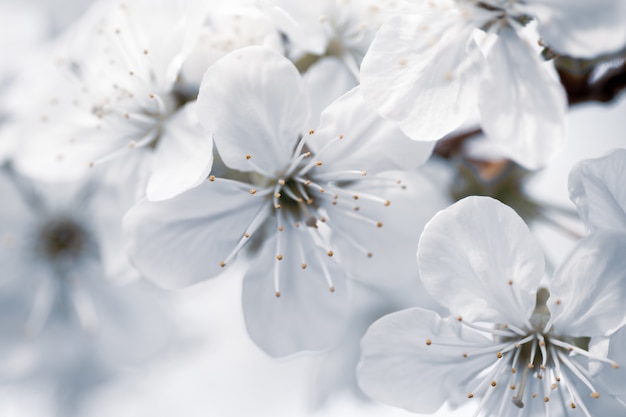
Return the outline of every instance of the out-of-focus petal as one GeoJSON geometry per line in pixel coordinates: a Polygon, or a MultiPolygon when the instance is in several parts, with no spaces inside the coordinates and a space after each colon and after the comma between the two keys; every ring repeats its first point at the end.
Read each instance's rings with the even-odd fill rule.
{"type": "Polygon", "coordinates": [[[495,44],[487,56],[489,70],[481,86],[480,102],[481,122],[483,129],[489,138],[499,141],[510,158],[530,169],[536,169],[544,166],[561,150],[564,140],[564,122],[567,109],[567,101],[565,93],[561,85],[529,45],[512,29],[505,29],[500,32],[495,44]]]}
{"type": "Polygon", "coordinates": [[[560,53],[582,58],[591,58],[605,53],[614,52],[626,46],[626,2],[618,0],[598,0],[591,2],[584,0],[529,0],[524,8],[527,12],[538,19],[540,23],[539,31],[550,47],[560,53]]]}
{"type": "Polygon", "coordinates": [[[434,141],[455,129],[473,113],[476,106],[479,81],[482,76],[483,57],[472,38],[473,28],[462,18],[446,10],[435,10],[418,16],[405,15],[392,18],[381,27],[363,61],[361,68],[361,82],[366,102],[374,107],[383,116],[398,123],[403,131],[414,140],[434,141]]]}
{"type": "Polygon", "coordinates": [[[626,230],[626,189],[624,185],[626,181],[626,149],[618,149],[603,157],[582,161],[573,168],[569,177],[569,189],[570,199],[575,203],[581,218],[590,230],[603,229],[621,229],[626,230]]]}

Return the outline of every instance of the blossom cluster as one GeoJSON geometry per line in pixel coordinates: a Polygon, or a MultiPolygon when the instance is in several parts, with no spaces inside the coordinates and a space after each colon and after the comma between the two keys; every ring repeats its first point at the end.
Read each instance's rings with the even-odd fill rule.
{"type": "Polygon", "coordinates": [[[626,410],[626,319],[626,190],[626,125],[617,133],[625,145],[598,157],[579,161],[569,174],[569,202],[534,197],[528,180],[541,178],[570,147],[566,123],[572,104],[582,101],[618,101],[626,70],[626,3],[616,0],[327,0],[308,2],[285,0],[95,0],[79,17],[63,21],[41,8],[0,6],[12,47],[3,45],[0,84],[0,257],[1,270],[0,377],[3,383],[53,387],[56,416],[82,415],[89,392],[106,381],[124,379],[124,369],[141,370],[183,352],[186,340],[167,299],[178,290],[193,292],[205,281],[241,279],[241,308],[248,338],[270,358],[292,358],[305,352],[320,358],[327,384],[415,413],[432,414],[444,409],[461,416],[469,406],[475,416],[622,416],[626,410]],[[558,238],[540,232],[546,225],[558,238]]]}

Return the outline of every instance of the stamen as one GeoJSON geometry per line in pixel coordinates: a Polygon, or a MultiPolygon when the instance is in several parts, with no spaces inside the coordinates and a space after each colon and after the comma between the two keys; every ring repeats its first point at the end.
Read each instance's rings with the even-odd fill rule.
{"type": "Polygon", "coordinates": [[[151,143],[155,140],[158,135],[158,129],[151,129],[145,136],[139,140],[134,142],[130,141],[122,148],[113,151],[101,157],[96,159],[88,164],[92,167],[98,165],[116,158],[122,154],[129,151],[129,149],[139,148],[147,145],[151,143]],[[127,146],[132,142],[134,145],[131,147],[127,146]]]}
{"type": "Polygon", "coordinates": [[[610,364],[614,368],[619,368],[618,364],[609,358],[604,357],[591,354],[591,353],[578,347],[554,338],[550,338],[550,342],[555,345],[569,350],[578,354],[584,356],[588,358],[610,364]]]}
{"type": "MultiPolygon", "coordinates": [[[[343,139],[343,135],[338,135],[329,141],[317,152],[316,153],[316,157],[318,158],[331,146],[342,139],[343,139]]],[[[305,174],[311,169],[316,166],[317,166],[317,161],[314,161],[304,166],[298,173],[299,177],[305,174]]]]}
{"type": "Polygon", "coordinates": [[[270,208],[267,204],[263,204],[253,219],[247,227],[245,232],[236,245],[224,261],[220,262],[220,266],[224,267],[227,263],[228,264],[245,245],[249,241],[250,241],[249,237],[253,235],[258,229],[266,220],[269,215],[270,208]]]}
{"type": "Polygon", "coordinates": [[[507,330],[508,328],[504,330],[493,328],[481,326],[470,322],[464,321],[460,316],[458,321],[462,322],[465,326],[482,332],[505,337],[511,337],[515,334],[507,330]]]}
{"type": "Polygon", "coordinates": [[[24,330],[27,335],[32,336],[39,334],[50,315],[52,309],[53,301],[55,297],[55,290],[50,280],[43,280],[37,287],[32,308],[24,327],[24,330]]]}
{"type": "Polygon", "coordinates": [[[591,392],[592,398],[598,398],[599,394],[586,376],[585,371],[579,368],[579,365],[572,361],[561,351],[557,351],[558,358],[563,362],[568,369],[586,385],[591,392]]]}

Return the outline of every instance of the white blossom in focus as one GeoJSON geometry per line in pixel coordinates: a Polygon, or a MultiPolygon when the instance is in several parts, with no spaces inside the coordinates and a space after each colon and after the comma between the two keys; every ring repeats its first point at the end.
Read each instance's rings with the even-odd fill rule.
{"type": "Polygon", "coordinates": [[[604,384],[596,378],[599,371],[616,372],[626,359],[624,352],[614,351],[607,357],[607,341],[626,321],[621,305],[626,293],[626,259],[623,255],[626,243],[617,232],[602,231],[583,239],[556,272],[546,288],[540,286],[544,271],[544,258],[526,226],[513,210],[494,199],[483,197],[467,197],[437,214],[426,227],[419,244],[418,263],[423,283],[430,294],[450,310],[450,317],[443,318],[429,310],[414,308],[386,316],[371,326],[362,342],[363,353],[358,376],[361,387],[373,398],[420,413],[434,413],[445,401],[455,407],[468,401],[476,402],[476,415],[487,416],[515,415],[522,416],[600,416],[589,412],[594,407],[615,408],[623,413],[625,408],[619,387],[604,384]]]}
{"type": "Polygon", "coordinates": [[[260,47],[248,47],[227,55],[211,67],[205,75],[199,97],[199,120],[211,132],[220,155],[228,169],[223,178],[212,176],[203,184],[171,200],[160,202],[141,202],[129,212],[125,220],[130,240],[129,251],[135,265],[148,277],[163,286],[180,287],[216,276],[235,260],[240,251],[249,249],[252,257],[243,284],[243,307],[248,330],[253,340],[271,356],[283,356],[302,350],[326,349],[342,332],[348,306],[348,277],[376,282],[380,285],[397,285],[395,274],[389,274],[389,264],[399,269],[409,268],[416,245],[415,233],[419,233],[426,219],[414,210],[413,206],[436,207],[443,198],[436,193],[426,196],[424,190],[432,190],[427,181],[413,170],[429,157],[433,146],[408,140],[394,125],[380,118],[365,105],[357,87],[333,103],[322,113],[320,125],[313,130],[310,124],[310,105],[304,82],[291,62],[273,51],[260,47]]]}

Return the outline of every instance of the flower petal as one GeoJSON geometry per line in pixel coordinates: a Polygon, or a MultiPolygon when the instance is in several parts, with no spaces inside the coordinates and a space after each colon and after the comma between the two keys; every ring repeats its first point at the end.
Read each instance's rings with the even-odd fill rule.
{"type": "Polygon", "coordinates": [[[426,226],[418,246],[418,264],[424,285],[433,297],[449,309],[453,315],[459,315],[469,321],[479,320],[511,323],[519,327],[525,325],[535,306],[537,289],[544,272],[544,256],[523,220],[509,207],[492,198],[471,196],[459,201],[436,215],[426,226]]]}
{"type": "Polygon", "coordinates": [[[344,274],[337,262],[323,254],[316,261],[312,260],[307,263],[306,269],[301,267],[303,260],[298,248],[303,247],[308,257],[313,258],[311,251],[322,249],[317,247],[307,247],[310,243],[307,238],[305,242],[300,241],[302,232],[288,227],[281,235],[284,245],[281,253],[282,259],[278,261],[276,250],[276,238],[266,241],[263,247],[244,277],[242,300],[247,330],[251,337],[260,348],[273,357],[283,357],[300,351],[327,349],[336,341],[344,329],[348,308],[348,294],[344,274]],[[333,280],[334,291],[330,291],[322,268],[326,268],[333,280]],[[279,274],[279,283],[280,297],[276,297],[275,274],[279,274]]]}
{"type": "Polygon", "coordinates": [[[214,134],[214,141],[224,162],[231,168],[243,171],[256,171],[255,166],[276,175],[288,166],[299,138],[303,131],[308,128],[310,113],[310,103],[304,82],[291,62],[274,51],[258,46],[252,46],[240,49],[225,56],[208,69],[202,81],[198,98],[198,115],[200,123],[214,134]]]}
{"type": "Polygon", "coordinates": [[[626,190],[623,185],[626,178],[626,149],[618,149],[601,158],[589,159],[581,162],[572,169],[569,178],[569,188],[570,198],[576,205],[581,218],[590,230],[603,229],[621,229],[626,230],[626,190]]]}
{"type": "Polygon", "coordinates": [[[560,150],[564,141],[564,123],[567,106],[567,99],[563,88],[534,51],[512,28],[501,31],[493,47],[486,58],[490,70],[482,83],[479,103],[483,128],[488,138],[499,141],[510,158],[530,169],[536,169],[546,165],[560,150]]]}
{"type": "Polygon", "coordinates": [[[413,169],[425,163],[430,156],[435,144],[413,141],[404,135],[397,125],[383,118],[373,111],[365,102],[360,87],[356,87],[336,100],[322,113],[320,125],[307,140],[307,146],[325,163],[316,171],[325,172],[348,170],[360,170],[373,173],[397,169],[413,169]],[[320,155],[319,150],[338,137],[342,139],[327,147],[320,155]]]}
{"type": "Polygon", "coordinates": [[[415,17],[410,15],[394,17],[384,24],[378,32],[361,66],[361,82],[366,102],[374,107],[382,116],[398,123],[403,131],[414,140],[434,141],[455,129],[475,111],[479,81],[482,75],[482,55],[472,38],[473,28],[462,18],[446,10],[435,10],[415,17]]]}
{"type": "Polygon", "coordinates": [[[442,192],[438,191],[432,183],[420,173],[387,172],[378,176],[380,183],[373,178],[361,182],[357,181],[343,187],[359,197],[356,201],[350,196],[341,196],[337,205],[325,204],[324,207],[328,214],[328,223],[333,231],[333,239],[337,245],[336,251],[342,263],[350,266],[350,276],[357,280],[381,287],[392,288],[404,285],[416,286],[418,273],[415,255],[419,238],[425,225],[437,211],[443,208],[448,204],[442,192]],[[366,199],[369,193],[384,199],[380,201],[366,199]],[[364,223],[363,218],[374,220],[373,224],[364,223]],[[384,200],[388,200],[391,204],[385,207],[384,200]],[[381,227],[377,227],[376,222],[381,222],[381,227]],[[355,212],[354,207],[360,208],[355,212]],[[384,188],[379,184],[385,184],[384,188]]]}
{"type": "Polygon", "coordinates": [[[602,230],[593,233],[581,241],[563,264],[558,268],[550,285],[551,296],[548,305],[552,314],[554,328],[565,335],[590,337],[609,335],[626,323],[626,316],[623,311],[623,301],[626,296],[626,231],[606,231],[602,230]]]}
{"type": "Polygon", "coordinates": [[[473,332],[461,332],[460,323],[454,318],[450,317],[443,319],[433,312],[419,308],[414,308],[387,315],[374,323],[368,330],[361,343],[362,349],[361,361],[357,369],[357,376],[361,389],[374,399],[418,413],[434,413],[447,399],[466,393],[461,385],[463,377],[477,375],[494,360],[483,355],[464,358],[463,354],[472,346],[489,343],[486,339],[473,332]]]}
{"type": "Polygon", "coordinates": [[[195,102],[188,104],[174,115],[170,121],[166,124],[153,160],[153,172],[148,181],[146,193],[148,200],[157,201],[170,198],[202,183],[207,177],[211,169],[213,160],[213,142],[209,134],[203,132],[198,123],[195,102]]]}
{"type": "Polygon", "coordinates": [[[542,36],[552,49],[564,54],[582,58],[590,58],[603,54],[616,51],[624,47],[626,40],[626,3],[622,1],[606,0],[598,0],[591,2],[584,0],[528,0],[525,9],[539,20],[540,24],[539,30],[542,36]]]}
{"type": "Polygon", "coordinates": [[[270,207],[262,196],[253,195],[244,189],[245,185],[237,182],[218,179],[214,181],[208,181],[172,199],[158,202],[141,201],[128,212],[124,220],[125,233],[128,237],[128,252],[135,266],[149,278],[162,287],[171,288],[183,287],[218,275],[223,269],[220,264],[236,246],[257,214],[266,207],[270,207]]]}

